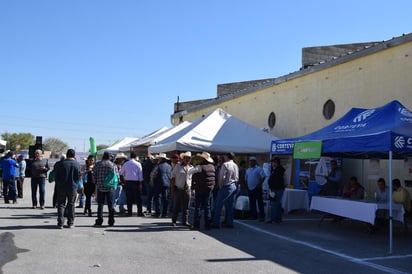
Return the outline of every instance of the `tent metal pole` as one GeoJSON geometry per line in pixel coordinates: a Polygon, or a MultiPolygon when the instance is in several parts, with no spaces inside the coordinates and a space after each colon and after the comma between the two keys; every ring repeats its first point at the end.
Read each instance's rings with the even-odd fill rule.
{"type": "Polygon", "coordinates": [[[392,160],[393,154],[392,156],[392,151],[389,151],[389,196],[389,254],[392,254],[393,248],[393,229],[392,202],[392,187],[392,160]]]}

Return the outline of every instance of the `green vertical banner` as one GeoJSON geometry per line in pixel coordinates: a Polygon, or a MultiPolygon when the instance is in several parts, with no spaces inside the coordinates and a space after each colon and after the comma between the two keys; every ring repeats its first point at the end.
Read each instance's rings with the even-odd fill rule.
{"type": "Polygon", "coordinates": [[[294,147],[293,158],[298,159],[308,159],[319,158],[321,157],[322,145],[322,141],[310,141],[308,142],[298,142],[294,144],[294,147]]]}
{"type": "Polygon", "coordinates": [[[95,141],[93,137],[91,137],[89,138],[90,146],[90,154],[94,156],[95,157],[96,157],[97,151],[97,149],[95,141]]]}

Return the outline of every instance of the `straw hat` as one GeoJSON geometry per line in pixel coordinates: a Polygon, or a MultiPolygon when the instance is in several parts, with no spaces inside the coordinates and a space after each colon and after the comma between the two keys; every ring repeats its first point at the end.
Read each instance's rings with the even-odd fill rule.
{"type": "Polygon", "coordinates": [[[197,156],[201,157],[210,163],[214,163],[214,162],[209,153],[207,152],[201,152],[203,153],[199,153],[195,156],[197,156]]]}
{"type": "Polygon", "coordinates": [[[158,153],[160,154],[156,155],[156,158],[163,158],[167,160],[169,160],[167,157],[166,153],[158,153]]]}
{"type": "Polygon", "coordinates": [[[128,158],[127,155],[122,152],[123,153],[117,153],[115,157],[115,159],[119,159],[122,158],[127,159],[128,158]]]}
{"type": "Polygon", "coordinates": [[[180,158],[184,159],[182,158],[187,157],[191,158],[192,156],[190,151],[185,152],[180,154],[180,158]]]}

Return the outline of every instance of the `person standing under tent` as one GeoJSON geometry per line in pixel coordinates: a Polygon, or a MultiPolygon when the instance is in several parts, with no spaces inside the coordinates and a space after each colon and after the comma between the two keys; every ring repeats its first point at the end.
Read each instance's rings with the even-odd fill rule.
{"type": "Polygon", "coordinates": [[[172,226],[176,226],[177,219],[179,210],[181,210],[182,219],[181,220],[183,226],[190,226],[187,222],[188,212],[188,208],[189,204],[192,179],[193,167],[190,162],[191,160],[191,151],[179,154],[182,162],[174,167],[171,177],[171,181],[173,200],[172,226]]]}
{"type": "Polygon", "coordinates": [[[221,216],[223,205],[225,208],[225,227],[230,228],[234,227],[233,223],[234,215],[234,197],[236,190],[236,184],[239,179],[239,170],[237,164],[234,162],[235,154],[231,152],[224,155],[224,161],[221,167],[219,174],[219,190],[217,196],[216,205],[213,218],[212,228],[221,228],[221,216]]]}
{"type": "Polygon", "coordinates": [[[201,159],[198,165],[194,168],[197,172],[192,175],[192,189],[194,190],[195,200],[195,205],[193,225],[191,227],[192,230],[196,230],[200,229],[200,211],[203,210],[203,213],[205,229],[210,229],[211,216],[210,207],[211,194],[214,187],[215,181],[215,171],[214,160],[210,156],[209,152],[203,152],[200,154],[195,155],[201,159]]]}
{"type": "Polygon", "coordinates": [[[327,181],[323,186],[319,194],[321,196],[341,196],[342,190],[342,174],[341,169],[340,169],[336,160],[331,160],[330,165],[331,163],[331,170],[330,172],[325,178],[327,181]]]}
{"type": "Polygon", "coordinates": [[[142,194],[143,172],[141,163],[137,160],[139,159],[135,152],[131,152],[130,156],[130,160],[124,163],[119,173],[123,178],[125,182],[125,190],[127,205],[127,216],[132,216],[132,212],[133,204],[136,203],[137,207],[137,216],[144,217],[142,206],[142,194]]]}
{"type": "Polygon", "coordinates": [[[151,180],[150,175],[153,169],[154,165],[153,161],[154,157],[149,153],[148,153],[142,165],[143,173],[143,180],[144,180],[143,184],[146,196],[145,202],[146,210],[144,213],[151,214],[152,210],[153,191],[152,187],[150,183],[151,180]]]}
{"type": "Polygon", "coordinates": [[[154,205],[155,209],[155,213],[154,217],[159,217],[166,218],[168,213],[169,192],[170,188],[171,176],[172,169],[170,164],[167,161],[168,159],[165,153],[159,153],[156,158],[158,159],[157,172],[156,178],[154,178],[153,197],[154,205]]]}
{"type": "MultiPolygon", "coordinates": [[[[120,176],[119,181],[119,183],[117,187],[114,191],[113,198],[113,205],[115,213],[117,213],[116,210],[116,205],[120,206],[119,207],[119,211],[120,215],[125,213],[125,209],[124,207],[126,203],[127,205],[126,198],[124,182],[124,176],[120,176]]],[[[117,153],[115,157],[114,164],[116,164],[118,170],[120,171],[123,165],[128,159],[127,155],[123,153],[117,153]]]]}
{"type": "Polygon", "coordinates": [[[251,219],[257,219],[258,215],[257,211],[256,204],[257,203],[259,211],[259,220],[264,222],[265,218],[262,185],[266,177],[264,171],[257,163],[256,157],[252,156],[249,160],[249,167],[246,171],[245,177],[246,183],[248,187],[248,194],[249,198],[251,215],[251,219]]]}
{"type": "Polygon", "coordinates": [[[276,223],[282,223],[282,205],[281,203],[284,192],[285,186],[284,176],[285,172],[285,168],[281,164],[280,158],[276,157],[271,160],[271,174],[268,182],[270,191],[269,195],[271,210],[271,217],[269,223],[275,222],[276,223]]]}

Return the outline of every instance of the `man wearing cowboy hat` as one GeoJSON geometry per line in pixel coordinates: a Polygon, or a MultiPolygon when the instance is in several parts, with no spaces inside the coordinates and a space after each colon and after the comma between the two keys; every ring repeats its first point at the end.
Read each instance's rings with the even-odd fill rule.
{"type": "Polygon", "coordinates": [[[191,228],[193,230],[198,230],[200,227],[200,211],[202,208],[203,213],[205,228],[208,229],[210,228],[210,201],[211,193],[214,187],[215,183],[215,168],[213,160],[208,152],[203,152],[195,156],[199,158],[199,164],[194,168],[197,172],[192,175],[192,188],[195,192],[195,204],[194,219],[193,224],[191,228]]]}
{"type": "Polygon", "coordinates": [[[172,169],[170,165],[167,161],[168,159],[165,153],[159,153],[156,158],[158,159],[157,171],[156,176],[154,179],[154,184],[153,195],[155,211],[156,212],[153,216],[157,217],[161,217],[163,218],[167,216],[168,207],[168,203],[171,175],[172,169]],[[161,209],[159,208],[161,203],[161,209]]]}
{"type": "Polygon", "coordinates": [[[221,212],[225,205],[226,220],[225,227],[233,228],[234,208],[233,210],[234,202],[234,196],[236,189],[236,184],[239,179],[239,170],[237,164],[233,161],[235,157],[234,153],[231,152],[224,155],[224,162],[220,170],[219,177],[219,191],[218,191],[212,227],[216,228],[220,228],[221,212]]]}
{"type": "MultiPolygon", "coordinates": [[[[125,177],[121,176],[120,177],[119,183],[113,194],[113,203],[112,201],[113,208],[116,214],[116,205],[118,205],[120,214],[124,214],[125,212],[125,208],[124,208],[126,201],[126,197],[124,183],[124,178],[125,177]]],[[[123,165],[128,159],[128,157],[125,153],[121,152],[116,154],[114,161],[119,171],[120,171],[123,165]]]]}
{"type": "Polygon", "coordinates": [[[191,160],[191,151],[179,154],[181,159],[183,159],[181,163],[176,165],[172,172],[171,183],[172,187],[171,188],[173,199],[172,225],[176,227],[176,223],[179,209],[183,210],[182,211],[182,225],[189,226],[187,222],[188,208],[189,201],[190,197],[190,192],[192,181],[192,174],[196,172],[190,162],[191,160]]]}

